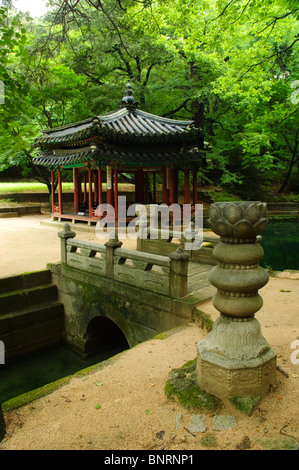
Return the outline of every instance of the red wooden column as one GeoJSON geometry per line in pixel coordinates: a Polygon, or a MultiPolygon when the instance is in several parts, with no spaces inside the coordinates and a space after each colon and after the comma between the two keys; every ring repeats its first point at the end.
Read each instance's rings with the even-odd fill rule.
{"type": "Polygon", "coordinates": [[[78,190],[79,206],[79,212],[81,207],[82,193],[82,172],[81,174],[78,168],[78,190]]]}
{"type": "Polygon", "coordinates": [[[193,172],[193,203],[194,205],[197,204],[198,200],[198,196],[197,179],[197,172],[195,169],[193,172]]]}
{"type": "Polygon", "coordinates": [[[170,205],[174,204],[175,202],[175,172],[173,168],[171,168],[170,170],[169,168],[170,176],[170,205]]]}
{"type": "Polygon", "coordinates": [[[74,189],[74,211],[76,215],[79,212],[80,208],[80,196],[79,177],[79,168],[74,168],[73,171],[74,189]]]}
{"type": "Polygon", "coordinates": [[[175,203],[178,203],[180,201],[178,200],[179,194],[179,179],[178,168],[175,168],[174,171],[174,199],[175,203]]]}
{"type": "Polygon", "coordinates": [[[93,209],[96,209],[95,204],[96,203],[98,202],[98,180],[97,171],[93,171],[94,188],[94,198],[93,196],[94,205],[93,209]]]}
{"type": "Polygon", "coordinates": [[[92,217],[93,213],[93,203],[92,180],[92,173],[91,169],[88,169],[88,191],[89,213],[89,217],[92,217]]]}
{"type": "Polygon", "coordinates": [[[118,219],[118,179],[117,168],[114,168],[114,203],[115,215],[115,219],[118,219]]]}
{"type": "Polygon", "coordinates": [[[190,204],[190,187],[189,174],[189,170],[187,167],[184,171],[184,203],[186,204],[190,204]]]}
{"type": "Polygon", "coordinates": [[[56,212],[55,211],[55,175],[53,170],[51,170],[51,203],[52,213],[56,212]]]}
{"type": "Polygon", "coordinates": [[[100,169],[98,169],[98,204],[101,205],[102,205],[103,201],[102,192],[102,170],[100,169]]]}
{"type": "Polygon", "coordinates": [[[112,179],[112,170],[111,166],[107,166],[106,168],[106,172],[107,178],[106,176],[107,190],[107,204],[113,205],[113,198],[112,179]]]}
{"type": "Polygon", "coordinates": [[[58,170],[58,205],[59,209],[58,210],[59,214],[61,214],[63,213],[62,196],[62,183],[61,170],[58,170]]]}
{"type": "Polygon", "coordinates": [[[84,204],[86,204],[87,196],[86,180],[86,172],[85,170],[83,174],[84,176],[84,201],[83,199],[84,204]]]}

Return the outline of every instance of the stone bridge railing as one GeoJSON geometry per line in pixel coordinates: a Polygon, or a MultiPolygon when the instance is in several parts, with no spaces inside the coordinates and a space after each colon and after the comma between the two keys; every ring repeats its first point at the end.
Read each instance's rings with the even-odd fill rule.
{"type": "Polygon", "coordinates": [[[69,224],[65,224],[64,229],[58,234],[61,239],[61,261],[68,266],[77,269],[86,271],[91,274],[102,276],[122,282],[148,290],[164,294],[174,298],[183,298],[187,296],[188,272],[188,263],[191,256],[179,246],[174,244],[174,250],[166,256],[156,254],[152,254],[121,248],[122,244],[117,238],[111,238],[104,244],[92,243],[75,239],[76,233],[70,230],[69,224]]]}
{"type": "Polygon", "coordinates": [[[144,227],[145,233],[137,238],[137,249],[142,252],[168,255],[174,251],[179,247],[190,255],[189,261],[199,263],[215,265],[217,262],[213,256],[213,250],[220,240],[219,236],[214,236],[203,234],[202,237],[202,244],[199,249],[187,250],[187,243],[194,242],[194,228],[190,223],[190,227],[184,232],[169,230],[155,229],[145,226],[144,227]]]}

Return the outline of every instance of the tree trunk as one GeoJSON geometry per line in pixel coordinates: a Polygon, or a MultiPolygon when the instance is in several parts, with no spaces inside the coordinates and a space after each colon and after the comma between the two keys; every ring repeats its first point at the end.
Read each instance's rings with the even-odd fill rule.
{"type": "MultiPolygon", "coordinates": [[[[26,150],[24,150],[24,151],[26,155],[29,166],[33,173],[33,177],[39,182],[46,185],[49,193],[49,203],[50,213],[51,211],[52,204],[51,189],[51,175],[50,171],[46,168],[34,164],[33,158],[30,152],[26,150]]],[[[56,177],[55,181],[55,185],[54,190],[56,190],[58,182],[56,177]]]]}
{"type": "Polygon", "coordinates": [[[289,167],[287,173],[283,182],[281,186],[278,191],[278,194],[280,194],[283,192],[287,185],[289,181],[289,180],[293,167],[297,160],[296,156],[297,150],[297,142],[293,153],[289,167]]]}

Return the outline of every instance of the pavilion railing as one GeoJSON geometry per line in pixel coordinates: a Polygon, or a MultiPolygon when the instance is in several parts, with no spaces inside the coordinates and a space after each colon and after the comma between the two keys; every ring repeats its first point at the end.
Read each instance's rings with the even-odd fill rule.
{"type": "Polygon", "coordinates": [[[176,245],[173,252],[166,256],[121,248],[122,243],[116,238],[112,238],[104,244],[99,244],[75,239],[75,232],[71,231],[69,224],[65,224],[64,229],[58,234],[61,239],[61,262],[73,268],[85,271],[91,274],[101,276],[144,289],[164,294],[174,298],[182,298],[187,296],[189,255],[176,245]]]}

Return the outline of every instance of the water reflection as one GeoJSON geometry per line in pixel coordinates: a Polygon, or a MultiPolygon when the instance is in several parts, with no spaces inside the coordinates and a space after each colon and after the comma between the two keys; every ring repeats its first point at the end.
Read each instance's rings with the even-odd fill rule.
{"type": "Polygon", "coordinates": [[[265,253],[264,258],[260,261],[260,265],[264,267],[270,267],[276,270],[281,271],[287,269],[299,270],[299,222],[288,222],[281,221],[277,222],[270,222],[262,235],[263,238],[261,244],[265,253]]]}
{"type": "Polygon", "coordinates": [[[46,351],[19,361],[14,364],[0,365],[0,404],[19,395],[67,376],[85,368],[103,361],[111,357],[128,348],[127,343],[125,342],[105,351],[101,351],[86,358],[81,357],[65,346],[60,346],[52,350],[46,351]]]}

